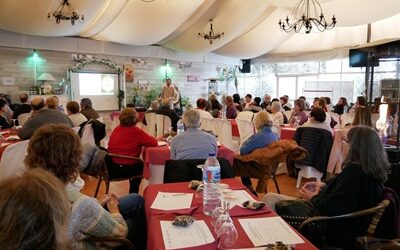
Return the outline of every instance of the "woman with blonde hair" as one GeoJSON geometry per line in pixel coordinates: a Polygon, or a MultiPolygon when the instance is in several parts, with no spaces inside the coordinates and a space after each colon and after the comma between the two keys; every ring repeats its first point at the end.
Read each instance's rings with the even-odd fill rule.
{"type": "Polygon", "coordinates": [[[72,185],[78,176],[78,170],[82,152],[81,142],[79,137],[72,129],[60,124],[51,124],[39,128],[30,139],[25,160],[25,165],[30,169],[46,169],[55,175],[65,186],[69,201],[72,207],[68,222],[68,236],[74,249],[97,249],[96,246],[84,240],[87,236],[95,236],[100,237],[113,236],[126,237],[134,243],[138,249],[144,249],[146,241],[146,227],[144,211],[144,201],[142,197],[137,194],[130,194],[120,198],[113,194],[108,194],[101,204],[94,198],[85,195],[79,192],[78,188],[72,185]]]}
{"type": "MultiPolygon", "coordinates": [[[[278,136],[272,129],[273,122],[272,117],[267,111],[261,111],[256,114],[254,119],[254,123],[257,133],[248,138],[243,144],[240,148],[240,154],[243,155],[248,154],[255,150],[255,149],[265,147],[271,143],[278,140],[279,138],[278,136]]],[[[242,182],[251,192],[256,193],[252,186],[251,179],[248,177],[241,177],[242,182]]]]}
{"type": "Polygon", "coordinates": [[[0,249],[19,249],[23,250],[34,249],[41,250],[54,249],[59,250],[64,249],[68,249],[67,230],[67,223],[70,210],[70,205],[63,184],[49,172],[42,170],[30,170],[20,176],[16,176],[5,179],[0,183],[0,212],[1,216],[0,225],[0,249]]]}
{"type": "Polygon", "coordinates": [[[351,125],[354,126],[362,125],[367,126],[372,128],[374,127],[372,123],[371,114],[367,107],[363,106],[359,106],[361,107],[357,107],[355,110],[353,121],[351,125]]]}

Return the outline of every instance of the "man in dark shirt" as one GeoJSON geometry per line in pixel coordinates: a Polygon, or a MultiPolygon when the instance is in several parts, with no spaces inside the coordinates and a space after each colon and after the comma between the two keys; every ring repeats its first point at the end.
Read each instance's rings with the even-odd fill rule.
{"type": "Polygon", "coordinates": [[[83,98],[80,103],[81,111],[81,113],[89,120],[91,119],[95,120],[99,118],[99,114],[93,109],[91,100],[88,98],[83,98]]]}
{"type": "Polygon", "coordinates": [[[226,118],[229,119],[235,119],[237,115],[237,110],[233,102],[233,100],[232,96],[228,96],[225,98],[226,110],[226,118]]]}
{"type": "Polygon", "coordinates": [[[22,94],[19,94],[19,98],[21,103],[18,107],[16,107],[13,113],[13,119],[18,119],[18,117],[20,114],[29,113],[31,112],[31,106],[28,102],[28,94],[24,93],[20,93],[22,94]]]}
{"type": "Polygon", "coordinates": [[[164,98],[162,102],[162,106],[157,109],[155,113],[167,116],[171,119],[171,125],[173,129],[173,131],[177,131],[177,122],[178,122],[180,118],[176,111],[172,109],[170,109],[170,102],[169,98],[164,98]]]}

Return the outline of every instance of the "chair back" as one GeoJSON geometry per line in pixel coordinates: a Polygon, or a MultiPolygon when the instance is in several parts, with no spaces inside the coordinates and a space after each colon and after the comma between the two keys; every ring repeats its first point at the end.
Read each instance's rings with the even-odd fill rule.
{"type": "Polygon", "coordinates": [[[283,113],[286,117],[289,122],[289,118],[290,119],[293,112],[293,110],[286,110],[288,111],[284,111],[283,113]]]}
{"type": "Polygon", "coordinates": [[[156,130],[156,115],[153,111],[152,113],[145,113],[145,119],[147,124],[146,129],[145,129],[147,133],[154,137],[158,136],[157,135],[156,130]]]}
{"type": "Polygon", "coordinates": [[[160,137],[167,133],[168,133],[168,128],[171,127],[171,119],[167,116],[159,114],[156,114],[156,121],[157,137],[160,137]]]}
{"type": "Polygon", "coordinates": [[[393,190],[385,186],[383,194],[383,199],[388,199],[389,203],[384,212],[379,222],[376,226],[376,230],[375,231],[374,236],[379,238],[388,239],[400,238],[400,203],[399,198],[394,190],[393,190]]]}
{"type": "Polygon", "coordinates": [[[82,144],[85,144],[96,145],[94,135],[94,131],[91,123],[88,123],[84,125],[84,127],[81,139],[82,144]]]}
{"type": "Polygon", "coordinates": [[[328,131],[324,129],[308,127],[299,127],[296,131],[294,138],[298,145],[304,148],[308,151],[308,155],[304,159],[297,162],[298,163],[304,165],[313,167],[320,172],[325,173],[327,167],[333,141],[332,134],[328,131]]]}
{"type": "Polygon", "coordinates": [[[336,126],[335,124],[334,128],[341,128],[340,119],[340,115],[337,115],[339,114],[333,112],[329,112],[329,115],[332,117],[330,118],[336,122],[336,126]]]}
{"type": "Polygon", "coordinates": [[[26,121],[31,117],[31,113],[22,113],[24,114],[20,114],[17,119],[18,119],[18,124],[19,126],[23,126],[26,121]]]}
{"type": "Polygon", "coordinates": [[[254,113],[251,111],[244,111],[237,113],[237,117],[235,118],[243,120],[252,121],[254,116],[254,113]]]}
{"type": "Polygon", "coordinates": [[[213,128],[212,121],[213,120],[208,118],[202,117],[201,119],[201,123],[200,128],[203,130],[208,131],[212,131],[215,135],[215,132],[213,128]]]}
{"type": "Polygon", "coordinates": [[[1,157],[0,164],[0,180],[15,175],[19,175],[23,173],[25,169],[24,159],[27,154],[27,150],[29,142],[29,140],[25,140],[8,146],[4,151],[1,157]]]}
{"type": "MultiPolygon", "coordinates": [[[[191,159],[189,160],[168,160],[165,165],[164,176],[164,183],[181,182],[189,181],[193,180],[197,180],[202,181],[202,170],[199,168],[197,168],[197,165],[202,165],[207,159],[191,159]]],[[[230,164],[229,161],[224,158],[217,158],[221,167],[221,179],[228,178],[234,178],[234,173],[233,169],[230,164]]]]}
{"type": "Polygon", "coordinates": [[[244,142],[255,133],[255,131],[254,124],[250,121],[248,120],[244,120],[236,118],[235,120],[237,124],[239,132],[240,140],[240,146],[243,145],[244,142]]]}
{"type": "Polygon", "coordinates": [[[341,124],[341,128],[343,128],[347,125],[352,123],[353,122],[354,114],[350,113],[344,113],[346,114],[342,114],[340,117],[341,124]]]}
{"type": "Polygon", "coordinates": [[[236,144],[232,139],[232,126],[230,122],[230,121],[223,119],[218,118],[214,118],[212,121],[213,125],[213,132],[215,129],[215,133],[218,137],[218,141],[226,147],[235,152],[238,150],[238,146],[236,141],[236,144]]]}

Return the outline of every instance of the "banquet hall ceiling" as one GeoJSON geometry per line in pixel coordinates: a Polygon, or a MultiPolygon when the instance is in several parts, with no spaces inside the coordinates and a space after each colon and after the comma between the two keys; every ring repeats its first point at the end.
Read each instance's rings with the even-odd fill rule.
{"type": "Polygon", "coordinates": [[[278,20],[290,15],[291,10],[298,0],[156,0],[152,2],[144,2],[140,0],[69,0],[78,13],[84,14],[86,20],[82,23],[77,22],[74,26],[67,21],[63,21],[59,24],[47,20],[47,13],[55,10],[61,1],[55,0],[0,0],[0,29],[30,35],[55,37],[72,36],[138,46],[157,45],[181,52],[197,54],[205,54],[211,52],[224,56],[236,58],[251,58],[279,54],[285,55],[319,51],[324,51],[365,45],[367,41],[367,24],[371,23],[372,34],[371,42],[392,39],[400,37],[400,29],[396,28],[400,20],[400,0],[320,0],[325,16],[329,19],[334,13],[338,22],[335,29],[319,33],[303,34],[285,33],[279,29],[278,20]],[[224,32],[225,36],[211,44],[206,40],[197,37],[197,32],[209,32],[209,18],[214,18],[214,32],[224,32]]]}

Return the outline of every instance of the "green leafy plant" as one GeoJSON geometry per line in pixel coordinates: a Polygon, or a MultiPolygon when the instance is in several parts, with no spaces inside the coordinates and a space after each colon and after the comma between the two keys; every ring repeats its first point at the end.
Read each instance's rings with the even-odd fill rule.
{"type": "Polygon", "coordinates": [[[224,69],[223,71],[223,75],[226,82],[229,83],[233,81],[234,83],[235,89],[236,87],[236,92],[238,92],[238,79],[236,74],[237,70],[237,66],[232,66],[234,67],[229,67],[229,69],[224,69]]]}

